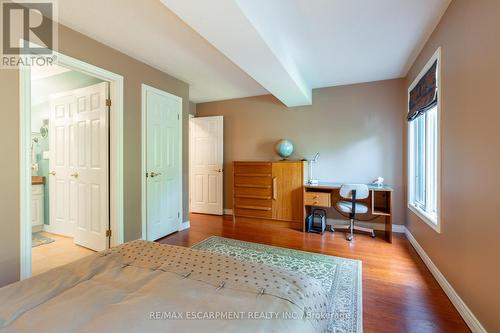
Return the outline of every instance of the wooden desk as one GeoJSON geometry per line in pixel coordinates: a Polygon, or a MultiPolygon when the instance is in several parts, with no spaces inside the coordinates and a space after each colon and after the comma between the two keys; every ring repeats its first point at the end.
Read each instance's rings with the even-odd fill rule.
{"type": "MultiPolygon", "coordinates": [[[[368,185],[370,192],[369,198],[358,201],[365,203],[370,208],[368,214],[372,216],[380,216],[384,218],[385,224],[385,237],[388,242],[392,244],[392,195],[393,189],[385,185],[381,187],[374,185],[368,185]]],[[[336,203],[341,200],[339,190],[342,184],[338,183],[331,183],[321,182],[316,185],[304,184],[304,212],[306,217],[309,214],[312,207],[335,207],[336,203]]],[[[305,232],[305,224],[303,227],[305,232]]]]}

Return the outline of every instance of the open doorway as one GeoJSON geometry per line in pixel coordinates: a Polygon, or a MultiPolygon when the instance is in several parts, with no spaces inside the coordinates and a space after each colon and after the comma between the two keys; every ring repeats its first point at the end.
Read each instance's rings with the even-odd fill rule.
{"type": "Polygon", "coordinates": [[[123,77],[73,58],[57,53],[57,64],[44,67],[20,67],[21,93],[21,231],[21,279],[37,274],[123,242],[123,77]]]}
{"type": "Polygon", "coordinates": [[[32,194],[31,200],[32,242],[32,274],[36,275],[52,268],[62,265],[106,248],[108,242],[106,233],[109,229],[109,219],[108,162],[109,122],[108,117],[109,83],[93,76],[61,66],[54,65],[49,67],[31,67],[31,138],[32,194]]]}

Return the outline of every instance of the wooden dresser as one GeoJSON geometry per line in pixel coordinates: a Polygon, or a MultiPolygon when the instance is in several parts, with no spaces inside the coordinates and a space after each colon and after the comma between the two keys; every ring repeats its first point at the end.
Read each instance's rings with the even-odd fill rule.
{"type": "Polygon", "coordinates": [[[303,200],[304,166],[302,161],[253,162],[252,162],[237,161],[233,163],[233,213],[236,220],[249,220],[269,222],[273,224],[302,230],[304,218],[303,200]]]}

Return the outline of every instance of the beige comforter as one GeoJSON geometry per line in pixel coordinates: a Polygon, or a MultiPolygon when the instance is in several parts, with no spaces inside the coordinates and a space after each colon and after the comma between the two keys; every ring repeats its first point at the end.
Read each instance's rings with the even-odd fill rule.
{"type": "Polygon", "coordinates": [[[315,279],[269,266],[243,262],[224,256],[187,248],[142,241],[133,241],[50,271],[30,279],[13,284],[0,289],[0,332],[206,332],[320,332],[325,330],[327,319],[321,315],[328,313],[326,296],[319,283],[315,279]]]}

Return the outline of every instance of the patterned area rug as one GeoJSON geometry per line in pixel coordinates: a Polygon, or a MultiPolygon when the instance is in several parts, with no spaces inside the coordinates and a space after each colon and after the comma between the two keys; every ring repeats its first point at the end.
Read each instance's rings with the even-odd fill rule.
{"type": "Polygon", "coordinates": [[[45,236],[41,235],[41,232],[35,232],[37,233],[32,233],[32,247],[36,247],[41,245],[48,244],[54,242],[54,240],[45,236]]]}
{"type": "Polygon", "coordinates": [[[329,331],[337,333],[344,332],[362,332],[362,265],[361,261],[277,247],[213,236],[193,246],[194,249],[208,251],[236,258],[241,260],[274,266],[304,274],[317,279],[329,293],[334,312],[329,327],[329,331]]]}

